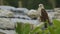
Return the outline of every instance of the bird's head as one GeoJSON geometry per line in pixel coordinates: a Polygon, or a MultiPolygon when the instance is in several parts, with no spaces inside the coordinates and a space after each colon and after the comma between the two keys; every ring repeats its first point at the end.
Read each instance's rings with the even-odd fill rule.
{"type": "Polygon", "coordinates": [[[39,4],[39,8],[44,9],[44,5],[43,4],[39,4]]]}

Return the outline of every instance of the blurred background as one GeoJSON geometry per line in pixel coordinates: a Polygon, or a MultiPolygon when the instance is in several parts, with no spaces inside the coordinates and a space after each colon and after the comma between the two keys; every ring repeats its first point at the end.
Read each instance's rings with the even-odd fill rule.
{"type": "Polygon", "coordinates": [[[60,7],[60,3],[59,5],[60,1],[60,0],[0,0],[0,5],[4,5],[17,7],[21,7],[31,9],[37,9],[38,8],[38,4],[42,3],[43,5],[44,3],[45,8],[48,9],[52,9],[53,7],[57,8],[55,7],[60,7]]]}
{"type": "MultiPolygon", "coordinates": [[[[0,0],[0,34],[2,32],[2,33],[6,33],[6,34],[16,34],[15,29],[16,29],[16,25],[17,23],[28,23],[33,25],[34,24],[34,25],[40,25],[41,24],[41,21],[40,20],[42,20],[40,19],[40,13],[39,12],[41,12],[41,10],[38,11],[38,9],[41,9],[41,7],[38,6],[39,4],[44,4],[44,6],[47,12],[51,23],[53,21],[53,19],[58,19],[59,21],[54,21],[54,22],[56,22],[56,23],[54,23],[56,25],[57,28],[56,28],[57,30],[55,30],[52,28],[52,30],[57,31],[57,33],[59,33],[60,34],[60,24],[59,24],[60,22],[59,21],[60,21],[60,0],[0,0]],[[39,19],[38,19],[39,16],[39,19]],[[39,13],[39,14],[38,14],[39,13]],[[58,22],[58,23],[57,22],[58,22]]],[[[23,28],[27,30],[22,31],[22,33],[26,31],[27,32],[30,28],[27,24],[25,28],[25,25],[22,25],[23,26],[23,28],[21,28],[21,29],[20,28],[17,31],[20,29],[20,30],[22,29],[23,30],[23,28]],[[28,26],[28,27],[27,26],[28,26]]],[[[19,25],[19,28],[21,25],[19,25]]],[[[38,30],[41,29],[39,28],[38,30]]],[[[34,27],[32,26],[34,28],[34,27]]],[[[43,26],[44,26],[44,25],[43,26]]],[[[40,26],[39,27],[40,27],[40,26]]],[[[37,30],[36,30],[37,31],[37,30]]],[[[20,32],[20,31],[19,32],[20,32]]],[[[40,31],[39,31],[40,32],[40,31]]],[[[53,31],[52,31],[53,32],[53,31]]],[[[50,32],[49,32],[50,33],[50,32]]],[[[54,33],[55,33],[55,32],[54,33]]],[[[45,34],[45,33],[44,33],[45,34]]]]}

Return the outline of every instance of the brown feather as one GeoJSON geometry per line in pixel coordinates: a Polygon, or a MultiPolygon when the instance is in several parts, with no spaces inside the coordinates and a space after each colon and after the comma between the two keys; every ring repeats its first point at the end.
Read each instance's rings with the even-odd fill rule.
{"type": "Polygon", "coordinates": [[[44,10],[46,9],[41,9],[41,20],[42,22],[46,22],[46,20],[50,23],[48,15],[46,11],[44,10]]]}
{"type": "MultiPolygon", "coordinates": [[[[47,12],[46,13],[45,9],[41,9],[41,22],[46,22],[46,20],[49,24],[50,22],[47,12]]],[[[45,28],[47,28],[47,23],[45,23],[45,28]]]]}

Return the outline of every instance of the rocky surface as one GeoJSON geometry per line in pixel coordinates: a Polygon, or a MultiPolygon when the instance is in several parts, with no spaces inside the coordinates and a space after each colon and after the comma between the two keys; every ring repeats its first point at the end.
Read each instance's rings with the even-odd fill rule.
{"type": "Polygon", "coordinates": [[[6,10],[0,9],[0,16],[12,17],[14,14],[13,12],[6,10]]]}
{"type": "Polygon", "coordinates": [[[10,18],[1,18],[4,17],[4,16],[8,17],[12,17],[13,16],[13,12],[6,10],[0,9],[0,28],[3,29],[11,28],[12,30],[15,26],[15,25],[13,22],[12,23],[10,18]],[[1,16],[2,16],[2,17],[1,17],[1,16]]]}
{"type": "Polygon", "coordinates": [[[0,29],[0,34],[16,34],[15,30],[4,30],[0,29]]]}
{"type": "MultiPolygon", "coordinates": [[[[28,16],[19,14],[15,14],[14,17],[21,17],[19,18],[0,18],[0,31],[1,33],[10,34],[16,34],[15,29],[14,31],[15,27],[16,22],[20,22],[33,24],[37,24],[38,21],[36,20],[31,20],[28,16]]],[[[3,14],[1,15],[0,16],[4,16],[11,17],[9,14],[13,14],[11,15],[13,16],[14,13],[12,13],[9,11],[4,10],[0,10],[0,14],[3,14]],[[4,13],[4,11],[5,11],[5,12],[4,13]]]]}
{"type": "Polygon", "coordinates": [[[56,19],[60,19],[60,8],[56,8],[54,9],[55,11],[55,15],[54,15],[56,19]]]}
{"type": "Polygon", "coordinates": [[[15,25],[10,19],[6,18],[0,18],[0,28],[3,29],[8,29],[6,28],[10,29],[14,29],[15,27],[15,25]]]}
{"type": "MultiPolygon", "coordinates": [[[[21,17],[19,18],[0,18],[0,33],[5,34],[16,34],[15,29],[14,31],[16,22],[19,22],[26,23],[26,22],[31,24],[35,24],[36,25],[40,23],[38,20],[31,20],[31,18],[26,15],[22,15],[17,13],[16,15],[16,13],[14,14],[13,12],[6,10],[0,10],[0,16],[5,16],[10,17],[14,16],[15,17],[21,17]],[[7,31],[7,29],[8,29],[8,30],[7,31]]],[[[49,15],[52,19],[53,14],[52,16],[53,13],[49,13],[49,15]]],[[[35,12],[33,11],[34,14],[36,14],[36,10],[35,12]]],[[[19,9],[21,8],[16,8],[19,9]]],[[[24,12],[25,12],[25,11],[24,10],[24,12]]],[[[27,12],[26,11],[26,13],[27,13],[27,12]]],[[[31,13],[30,14],[31,16],[31,13]]]]}

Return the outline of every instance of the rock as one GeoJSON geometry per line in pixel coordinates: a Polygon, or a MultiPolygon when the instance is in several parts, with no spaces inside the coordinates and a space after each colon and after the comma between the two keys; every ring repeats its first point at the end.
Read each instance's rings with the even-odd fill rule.
{"type": "Polygon", "coordinates": [[[6,10],[0,9],[0,16],[12,17],[14,14],[13,12],[6,10]]]}
{"type": "Polygon", "coordinates": [[[14,12],[19,13],[27,14],[29,10],[26,8],[16,8],[14,12]]]}
{"type": "Polygon", "coordinates": [[[9,34],[16,34],[15,30],[4,30],[0,29],[1,34],[2,33],[9,34]]]}
{"type": "Polygon", "coordinates": [[[15,10],[17,8],[10,6],[0,6],[1,9],[6,10],[15,10]]]}
{"type": "Polygon", "coordinates": [[[33,20],[33,18],[37,18],[38,16],[38,14],[37,10],[32,9],[28,12],[28,16],[32,18],[33,20]]]}
{"type": "Polygon", "coordinates": [[[13,22],[12,23],[10,18],[1,18],[1,16],[10,17],[14,16],[14,13],[8,10],[6,10],[0,9],[0,28],[3,29],[14,29],[15,28],[15,24],[13,22]]]}
{"type": "Polygon", "coordinates": [[[0,28],[3,29],[14,29],[15,27],[15,23],[14,23],[8,18],[0,18],[0,28]]]}
{"type": "Polygon", "coordinates": [[[1,32],[0,33],[1,34],[5,34],[7,33],[1,32]]]}
{"type": "Polygon", "coordinates": [[[56,19],[60,19],[60,8],[56,8],[54,9],[55,11],[55,16],[54,14],[55,18],[56,19]]]}

